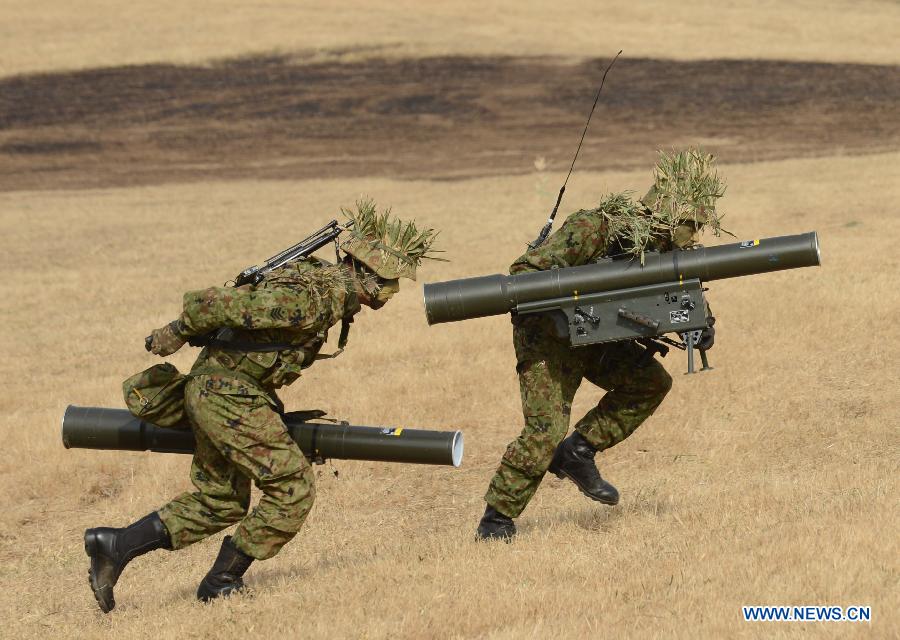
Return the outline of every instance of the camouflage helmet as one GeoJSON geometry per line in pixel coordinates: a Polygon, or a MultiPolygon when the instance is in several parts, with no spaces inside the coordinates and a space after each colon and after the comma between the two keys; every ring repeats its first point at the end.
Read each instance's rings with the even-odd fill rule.
{"type": "Polygon", "coordinates": [[[432,229],[418,230],[413,221],[404,221],[390,217],[390,208],[378,215],[374,202],[366,198],[356,202],[356,212],[342,207],[343,214],[354,223],[349,230],[349,238],[341,244],[341,249],[383,279],[390,280],[403,277],[415,280],[417,267],[423,258],[438,259],[427,254],[435,252],[431,247],[437,234],[432,229]]]}
{"type": "Polygon", "coordinates": [[[654,184],[639,202],[632,201],[632,192],[611,193],[605,196],[593,212],[605,217],[612,249],[619,254],[629,254],[640,259],[643,265],[645,250],[670,246],[688,246],[705,226],[710,226],[716,236],[721,232],[730,233],[721,228],[715,205],[717,199],[723,195],[725,187],[713,169],[714,157],[694,149],[669,154],[662,152],[654,169],[654,184]]]}
{"type": "Polygon", "coordinates": [[[691,222],[700,232],[708,225],[717,236],[721,230],[720,217],[716,211],[716,201],[725,193],[725,184],[718,176],[714,166],[716,158],[697,149],[690,149],[668,153],[660,151],[658,160],[653,172],[654,183],[640,202],[650,211],[656,225],[662,228],[667,228],[673,233],[678,226],[691,222]]]}

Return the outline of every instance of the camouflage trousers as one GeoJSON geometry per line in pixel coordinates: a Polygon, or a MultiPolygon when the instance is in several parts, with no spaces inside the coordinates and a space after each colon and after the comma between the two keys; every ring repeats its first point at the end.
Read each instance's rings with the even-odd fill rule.
{"type": "Polygon", "coordinates": [[[180,495],[159,510],[159,515],[170,535],[174,549],[180,549],[240,522],[231,539],[238,548],[256,559],[273,557],[300,529],[313,504],[315,495],[314,476],[310,464],[287,432],[286,427],[266,396],[258,393],[239,394],[248,390],[246,385],[218,376],[205,375],[190,379],[185,389],[185,409],[193,427],[196,443],[190,478],[197,491],[180,495]],[[249,514],[251,480],[263,492],[258,504],[249,514]]]}
{"type": "Polygon", "coordinates": [[[672,379],[659,362],[652,358],[645,366],[637,366],[644,349],[631,341],[571,348],[567,340],[556,337],[551,319],[542,316],[517,320],[513,333],[525,426],[517,439],[510,443],[490,484],[485,499],[488,504],[509,517],[518,517],[536,491],[550,463],[556,447],[568,432],[572,402],[583,378],[607,391],[598,404],[576,423],[574,428],[599,450],[610,448],[626,438],[655,411],[671,387],[672,379]]]}

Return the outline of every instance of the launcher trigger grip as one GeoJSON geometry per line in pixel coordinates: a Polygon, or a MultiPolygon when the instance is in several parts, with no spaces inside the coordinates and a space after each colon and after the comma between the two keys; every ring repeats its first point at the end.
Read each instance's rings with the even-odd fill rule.
{"type": "Polygon", "coordinates": [[[645,349],[639,358],[636,366],[639,368],[643,368],[649,365],[656,353],[660,353],[660,357],[665,357],[669,351],[669,347],[654,340],[648,338],[637,340],[645,349]]]}

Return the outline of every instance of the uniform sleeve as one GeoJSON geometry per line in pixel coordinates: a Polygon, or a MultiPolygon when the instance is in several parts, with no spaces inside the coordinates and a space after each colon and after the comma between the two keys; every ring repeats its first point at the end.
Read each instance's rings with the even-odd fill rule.
{"type": "Polygon", "coordinates": [[[608,226],[604,216],[588,211],[580,211],[569,216],[561,227],[549,237],[543,245],[535,249],[531,249],[511,264],[510,273],[514,274],[531,271],[547,270],[553,267],[562,268],[587,264],[597,257],[604,255],[608,241],[608,226]]]}
{"type": "Polygon", "coordinates": [[[226,327],[246,330],[288,328],[303,329],[314,324],[322,310],[322,304],[302,290],[282,288],[254,287],[248,285],[240,287],[216,287],[189,292],[184,295],[183,312],[178,321],[179,331],[184,336],[202,335],[216,329],[226,327]]]}

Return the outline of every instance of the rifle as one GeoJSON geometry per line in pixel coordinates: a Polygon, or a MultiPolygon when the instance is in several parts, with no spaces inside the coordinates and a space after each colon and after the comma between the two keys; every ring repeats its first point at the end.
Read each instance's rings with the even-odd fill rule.
{"type": "MultiPolygon", "coordinates": [[[[332,220],[320,229],[298,243],[280,252],[266,260],[262,266],[255,265],[242,270],[230,283],[234,288],[248,284],[255,285],[260,283],[267,274],[286,265],[301,259],[308,257],[320,248],[333,241],[335,246],[336,261],[340,260],[339,248],[337,238],[344,231],[353,226],[354,221],[350,220],[342,226],[336,220],[332,220]]],[[[229,342],[234,331],[228,328],[222,328],[200,336],[192,337],[187,343],[192,346],[206,346],[215,341],[220,342],[229,342]]],[[[146,336],[145,341],[145,347],[147,351],[151,350],[152,336],[146,336]]],[[[266,349],[271,349],[273,345],[268,345],[266,349]]]]}
{"type": "Polygon", "coordinates": [[[351,220],[341,227],[336,220],[332,220],[323,227],[298,243],[268,259],[261,267],[255,265],[244,270],[233,280],[233,286],[237,287],[247,284],[255,285],[262,281],[265,275],[294,261],[307,257],[331,241],[335,242],[336,260],[340,260],[338,249],[337,238],[344,230],[349,229],[355,221],[351,220]]]}

